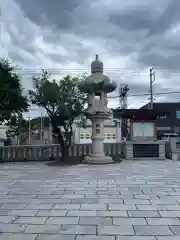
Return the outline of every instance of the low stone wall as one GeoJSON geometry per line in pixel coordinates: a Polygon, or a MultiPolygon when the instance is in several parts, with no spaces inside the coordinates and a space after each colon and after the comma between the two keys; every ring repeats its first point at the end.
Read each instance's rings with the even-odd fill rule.
{"type": "MultiPolygon", "coordinates": [[[[25,160],[34,161],[40,161],[44,160],[44,161],[52,159],[56,159],[60,158],[60,145],[56,144],[52,144],[54,145],[32,145],[10,146],[6,146],[0,147],[0,161],[21,161],[25,160]]],[[[73,157],[80,158],[91,153],[91,144],[73,144],[69,149],[69,156],[73,158],[73,157]]],[[[106,155],[114,157],[119,156],[117,157],[123,158],[123,155],[124,143],[104,143],[104,148],[106,155]]]]}

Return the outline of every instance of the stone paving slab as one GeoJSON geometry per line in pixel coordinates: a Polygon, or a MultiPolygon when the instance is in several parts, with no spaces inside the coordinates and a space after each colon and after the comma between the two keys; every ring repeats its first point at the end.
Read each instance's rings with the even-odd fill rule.
{"type": "MultiPolygon", "coordinates": [[[[118,236],[117,235],[116,240],[156,240],[156,237],[150,236],[118,236]]],[[[165,240],[164,238],[163,240],[165,240]]]]}
{"type": "Polygon", "coordinates": [[[18,239],[35,240],[180,240],[180,162],[166,161],[125,161],[117,164],[99,166],[91,165],[79,165],[66,168],[56,167],[48,167],[42,163],[28,163],[2,164],[0,170],[0,240],[18,239]]]}
{"type": "Polygon", "coordinates": [[[173,234],[168,225],[167,226],[163,226],[159,225],[160,226],[134,226],[134,230],[136,235],[149,236],[149,235],[156,236],[169,236],[173,235],[173,234]]]}
{"type": "Polygon", "coordinates": [[[0,235],[0,240],[36,240],[38,235],[36,234],[27,234],[29,235],[25,234],[16,234],[12,233],[14,234],[10,233],[8,234],[6,233],[0,235]]]}
{"type": "Polygon", "coordinates": [[[76,236],[74,235],[56,235],[58,234],[54,235],[50,234],[51,235],[47,234],[41,234],[34,240],[76,240],[76,236]]]}

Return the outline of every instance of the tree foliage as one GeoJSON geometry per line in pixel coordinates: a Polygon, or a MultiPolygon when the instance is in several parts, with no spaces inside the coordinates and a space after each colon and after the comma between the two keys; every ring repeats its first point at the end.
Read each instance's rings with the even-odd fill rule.
{"type": "Polygon", "coordinates": [[[0,124],[1,124],[7,121],[13,116],[17,114],[19,114],[27,110],[29,106],[27,99],[23,94],[22,88],[21,86],[20,77],[14,72],[14,68],[11,66],[10,62],[6,59],[0,59],[0,124]]]}
{"type": "Polygon", "coordinates": [[[71,142],[72,130],[72,125],[75,119],[83,115],[84,109],[84,104],[87,102],[86,95],[80,92],[77,84],[79,79],[76,77],[71,77],[69,74],[62,79],[57,81],[55,80],[50,81],[50,76],[47,71],[43,71],[41,76],[37,78],[33,77],[34,87],[35,85],[35,90],[29,91],[30,101],[31,99],[32,104],[35,104],[46,109],[47,113],[51,120],[52,127],[54,135],[57,136],[59,142],[61,146],[61,160],[67,160],[67,151],[69,146],[71,142]]]}
{"type": "MultiPolygon", "coordinates": [[[[35,130],[37,127],[37,125],[32,121],[34,120],[28,120],[24,119],[23,114],[21,113],[17,113],[19,114],[14,114],[7,122],[7,126],[8,124],[9,128],[6,134],[7,134],[8,137],[13,137],[17,136],[19,140],[22,139],[18,137],[20,137],[20,134],[27,137],[28,136],[29,128],[31,125],[31,130],[35,130]]],[[[21,141],[18,142],[21,144],[21,141]]]]}

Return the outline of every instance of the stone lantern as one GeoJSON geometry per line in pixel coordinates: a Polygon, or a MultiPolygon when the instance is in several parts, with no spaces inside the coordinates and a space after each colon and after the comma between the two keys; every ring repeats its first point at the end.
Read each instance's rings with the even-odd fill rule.
{"type": "Polygon", "coordinates": [[[89,157],[85,155],[84,162],[89,163],[107,163],[112,161],[112,158],[108,156],[105,156],[104,149],[104,120],[109,118],[113,111],[107,108],[107,94],[115,90],[117,86],[116,82],[111,81],[109,77],[103,74],[103,63],[98,59],[98,55],[96,55],[96,59],[92,62],[91,67],[91,75],[84,80],[79,83],[79,89],[83,92],[88,93],[88,107],[85,112],[86,116],[92,121],[92,152],[89,157]]]}

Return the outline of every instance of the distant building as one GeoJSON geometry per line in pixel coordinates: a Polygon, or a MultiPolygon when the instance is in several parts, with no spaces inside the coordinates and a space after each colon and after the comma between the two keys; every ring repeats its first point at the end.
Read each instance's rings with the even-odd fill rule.
{"type": "MultiPolygon", "coordinates": [[[[117,142],[121,141],[121,130],[115,122],[114,119],[109,119],[111,120],[105,120],[104,125],[104,142],[106,143],[110,143],[117,142]]],[[[91,138],[92,132],[92,128],[91,121],[88,120],[85,128],[81,127],[75,127],[74,130],[74,142],[77,143],[90,143],[92,142],[91,138]]]]}
{"type": "MultiPolygon", "coordinates": [[[[29,129],[28,128],[26,132],[21,132],[19,136],[12,139],[13,140],[11,144],[16,146],[19,142],[19,145],[30,145],[28,144],[35,145],[48,144],[57,143],[53,137],[52,134],[52,127],[47,117],[44,117],[42,121],[42,133],[41,130],[41,120],[42,119],[38,118],[31,120],[34,121],[37,126],[33,129],[29,129]]],[[[120,126],[116,120],[114,119],[108,119],[110,120],[105,120],[104,127],[104,142],[107,143],[120,142],[121,140],[121,130],[120,126]]],[[[91,138],[92,132],[92,125],[90,120],[87,120],[85,128],[76,126],[76,124],[73,124],[73,130],[72,143],[81,144],[86,143],[90,143],[92,142],[91,138]]],[[[6,126],[0,126],[0,145],[4,147],[4,141],[6,138],[6,132],[9,128],[6,126]]]]}
{"type": "Polygon", "coordinates": [[[6,133],[8,130],[8,126],[4,125],[0,125],[0,146],[4,146],[4,142],[6,138],[6,133]]]}
{"type": "Polygon", "coordinates": [[[39,129],[34,131],[30,131],[30,138],[29,136],[29,132],[24,133],[20,134],[19,141],[20,145],[28,145],[29,143],[33,145],[50,144],[52,144],[53,143],[52,134],[48,127],[44,126],[46,127],[43,127],[42,132],[42,134],[39,129]]]}
{"type": "MultiPolygon", "coordinates": [[[[158,103],[153,103],[153,109],[157,110],[162,111],[165,113],[156,119],[156,123],[158,134],[159,136],[164,133],[170,133],[168,132],[177,133],[179,136],[180,134],[180,103],[178,102],[171,102],[167,103],[165,102],[162,102],[158,103]]],[[[148,104],[147,104],[140,108],[143,109],[148,109],[148,104]]]]}
{"type": "Polygon", "coordinates": [[[156,124],[156,119],[158,115],[162,114],[162,112],[155,109],[123,109],[117,108],[113,110],[113,114],[114,118],[121,120],[122,136],[122,137],[130,140],[138,137],[142,138],[151,139],[157,137],[156,124]]]}

